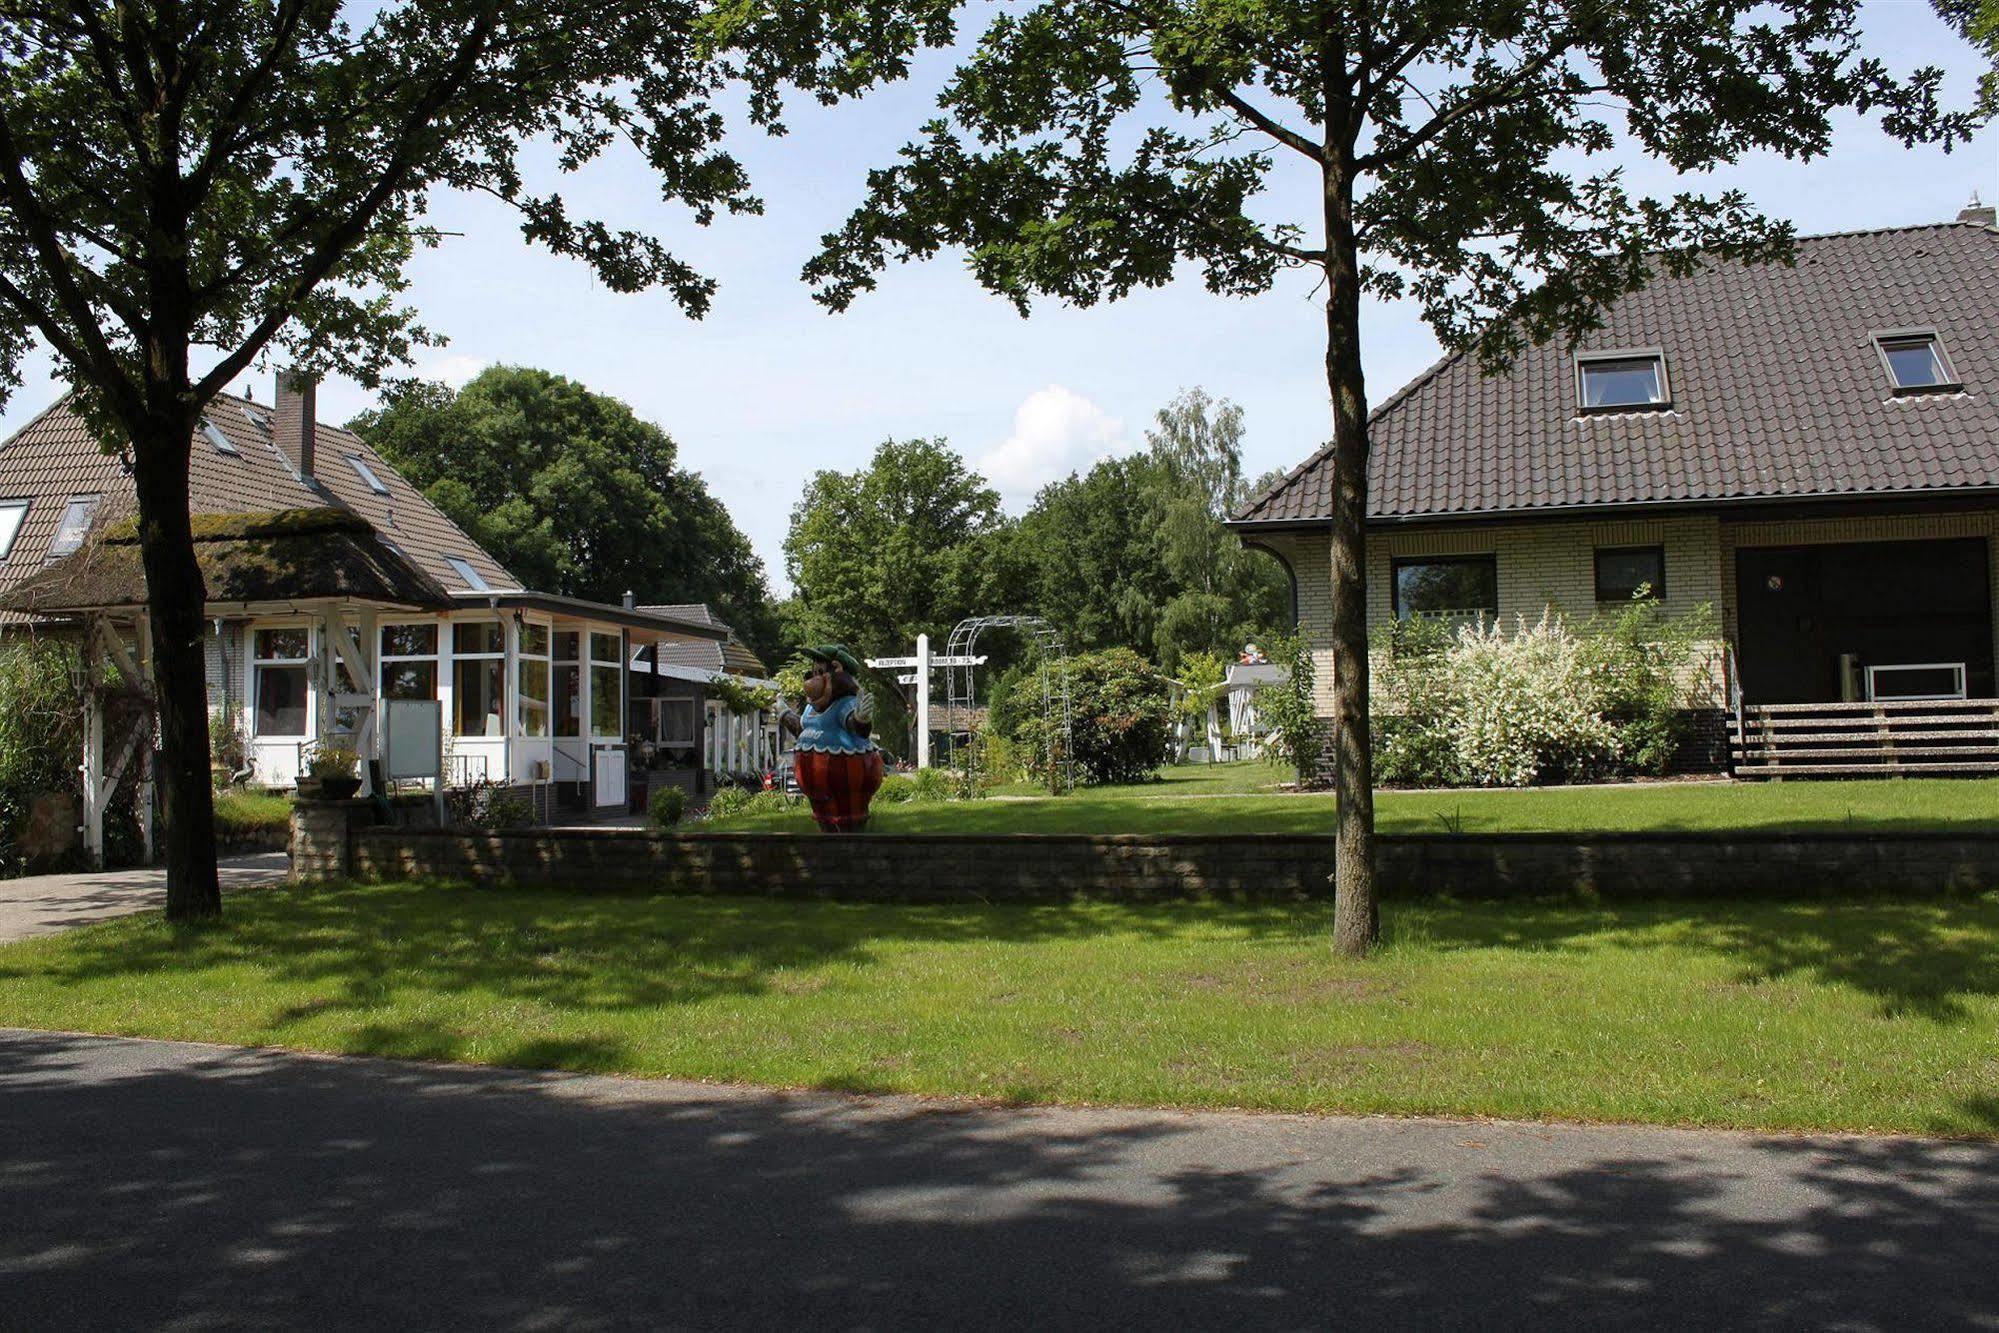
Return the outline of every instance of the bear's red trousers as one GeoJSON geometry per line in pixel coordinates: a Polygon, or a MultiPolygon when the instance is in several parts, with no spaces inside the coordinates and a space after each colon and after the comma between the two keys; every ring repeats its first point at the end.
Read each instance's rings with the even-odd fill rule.
{"type": "Polygon", "coordinates": [[[884,766],[880,750],[863,753],[832,753],[802,750],[795,752],[795,771],[799,788],[807,797],[815,819],[822,830],[831,833],[861,832],[868,824],[870,801],[883,782],[884,766]]]}

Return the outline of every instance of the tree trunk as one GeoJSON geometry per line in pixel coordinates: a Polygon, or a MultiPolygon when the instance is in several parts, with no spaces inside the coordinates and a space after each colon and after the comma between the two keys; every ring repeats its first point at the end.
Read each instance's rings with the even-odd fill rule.
{"type": "Polygon", "coordinates": [[[1365,512],[1368,489],[1369,442],[1365,385],[1360,353],[1360,285],[1351,178],[1344,163],[1330,152],[1324,174],[1326,257],[1326,370],[1333,415],[1333,491],[1331,537],[1331,626],[1335,725],[1334,783],[1338,820],[1335,861],[1335,947],[1343,954],[1361,957],[1378,942],[1379,920],[1375,878],[1375,834],[1372,796],[1365,512]]]}
{"type": "Polygon", "coordinates": [[[222,909],[215,858],[214,818],[203,640],[205,629],[205,590],[195,555],[189,515],[189,462],[193,422],[176,412],[152,415],[132,426],[134,473],[139,506],[141,556],[147,580],[155,691],[163,761],[160,767],[168,920],[179,922],[218,918],[222,909]]]}

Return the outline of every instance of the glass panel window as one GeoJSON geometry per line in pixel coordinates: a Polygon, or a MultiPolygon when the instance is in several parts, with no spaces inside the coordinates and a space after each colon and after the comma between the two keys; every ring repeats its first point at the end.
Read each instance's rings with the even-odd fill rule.
{"type": "Polygon", "coordinates": [[[581,669],[575,665],[557,665],[553,672],[554,690],[553,707],[556,737],[581,737],[581,669]]]}
{"type": "Polygon", "coordinates": [[[407,661],[384,661],[381,668],[383,694],[386,699],[406,701],[427,701],[436,699],[437,665],[434,660],[411,660],[407,661]]]}
{"type": "Polygon", "coordinates": [[[1595,552],[1595,583],[1597,600],[1603,602],[1623,602],[1641,596],[1657,599],[1665,597],[1665,558],[1663,547],[1602,548],[1595,552]]]}
{"type": "Polygon", "coordinates": [[[591,654],[593,662],[617,664],[622,661],[621,637],[616,634],[593,632],[590,636],[591,654]]]}
{"type": "Polygon", "coordinates": [[[504,691],[505,662],[503,658],[456,658],[454,664],[455,731],[458,736],[472,738],[501,738],[505,736],[504,691]]]}
{"type": "Polygon", "coordinates": [[[1932,333],[1897,337],[1885,337],[1878,340],[1881,354],[1887,365],[1892,385],[1898,391],[1946,387],[1954,387],[1937,338],[1932,333]]]}
{"type": "Polygon", "coordinates": [[[593,735],[603,737],[620,736],[623,704],[621,693],[621,671],[617,666],[593,665],[591,669],[591,722],[593,735]]]}
{"type": "Polygon", "coordinates": [[[24,524],[30,505],[29,501],[0,501],[0,560],[6,560],[24,524]]]}
{"type": "Polygon", "coordinates": [[[453,653],[460,656],[489,654],[504,655],[505,643],[502,626],[498,621],[461,622],[453,626],[453,653]]]}
{"type": "Polygon", "coordinates": [[[49,559],[58,558],[74,553],[81,545],[90,528],[100,500],[99,496],[73,497],[67,505],[48,552],[49,559]]]}
{"type": "Polygon", "coordinates": [[[304,666],[259,665],[256,669],[256,734],[260,737],[299,738],[307,734],[308,689],[307,670],[304,666]]]}
{"type": "Polygon", "coordinates": [[[663,744],[677,746],[690,746],[696,742],[696,705],[693,699],[673,698],[661,701],[659,741],[663,744]]]}
{"type": "Polygon", "coordinates": [[[1665,401],[1663,359],[1655,354],[1631,357],[1607,358],[1580,362],[1581,404],[1586,409],[1598,409],[1662,405],[1665,401]]]}
{"type": "Polygon", "coordinates": [[[520,652],[525,655],[537,657],[548,657],[550,650],[550,631],[547,626],[529,622],[522,625],[520,632],[520,652]]]}
{"type": "Polygon", "coordinates": [[[465,558],[456,556],[447,557],[447,564],[469,589],[476,592],[490,591],[489,586],[485,580],[470,564],[465,558]]]}
{"type": "Polygon", "coordinates": [[[381,630],[381,656],[386,657],[432,657],[436,656],[438,641],[437,626],[433,624],[385,625],[381,630]]]}
{"type": "Polygon", "coordinates": [[[1461,617],[1482,614],[1496,617],[1498,609],[1496,559],[1490,555],[1395,560],[1392,572],[1392,592],[1395,614],[1402,619],[1420,616],[1461,617]]]}
{"type": "Polygon", "coordinates": [[[546,737],[549,733],[549,700],[550,666],[546,660],[523,658],[519,664],[520,675],[519,698],[520,734],[527,737],[546,737]]]}
{"type": "Polygon", "coordinates": [[[366,460],[354,455],[348,455],[345,460],[372,492],[382,495],[390,494],[389,488],[373,470],[366,460]]]}
{"type": "Polygon", "coordinates": [[[573,631],[564,631],[554,634],[554,655],[557,661],[571,662],[580,660],[580,633],[573,631]]]}
{"type": "Polygon", "coordinates": [[[255,632],[254,644],[256,658],[260,661],[286,660],[303,662],[310,657],[310,632],[304,627],[290,628],[260,629],[255,632]]]}
{"type": "Polygon", "coordinates": [[[216,426],[204,417],[201,424],[202,433],[216,453],[238,457],[240,452],[234,443],[216,426]]]}

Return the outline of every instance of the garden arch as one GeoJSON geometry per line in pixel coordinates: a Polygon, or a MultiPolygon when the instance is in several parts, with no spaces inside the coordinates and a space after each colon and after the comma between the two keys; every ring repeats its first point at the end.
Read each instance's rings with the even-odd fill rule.
{"type": "Polygon", "coordinates": [[[961,734],[968,737],[976,704],[977,645],[982,635],[993,630],[1013,630],[1035,645],[1044,722],[1050,735],[1061,735],[1061,761],[1052,779],[1063,793],[1073,788],[1073,736],[1068,654],[1065,637],[1043,617],[1032,615],[997,615],[966,618],[951,631],[946,648],[946,660],[964,665],[945,665],[947,708],[945,733],[947,761],[954,756],[961,734]]]}

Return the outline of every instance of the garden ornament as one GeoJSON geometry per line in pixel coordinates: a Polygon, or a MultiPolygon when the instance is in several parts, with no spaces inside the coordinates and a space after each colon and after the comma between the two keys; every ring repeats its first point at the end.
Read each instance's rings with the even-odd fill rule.
{"type": "Polygon", "coordinates": [[[860,663],[842,644],[807,647],[803,654],[811,661],[805,679],[806,706],[802,715],[788,708],[779,724],[796,738],[794,769],[799,789],[806,795],[821,831],[836,833],[860,832],[868,825],[870,802],[883,781],[883,757],[872,737],[872,702],[856,681],[860,663]]]}

